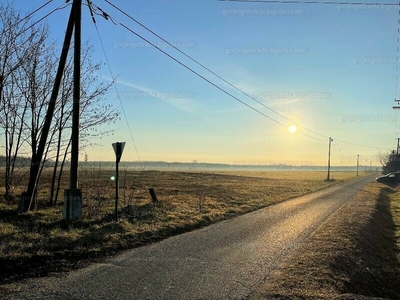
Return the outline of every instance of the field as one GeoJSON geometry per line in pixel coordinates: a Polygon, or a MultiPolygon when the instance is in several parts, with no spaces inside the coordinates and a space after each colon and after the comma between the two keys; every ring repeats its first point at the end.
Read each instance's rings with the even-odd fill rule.
{"type": "MultiPolygon", "coordinates": [[[[114,222],[115,182],[110,179],[113,174],[113,170],[91,168],[80,170],[80,185],[83,195],[82,221],[69,222],[62,220],[62,200],[54,207],[47,207],[48,183],[50,174],[45,172],[40,187],[38,209],[25,214],[16,214],[17,203],[7,204],[2,199],[0,205],[0,244],[1,283],[28,276],[41,276],[50,272],[66,270],[85,265],[91,261],[113,254],[118,251],[156,241],[172,235],[190,230],[229,218],[336,184],[340,184],[356,177],[356,172],[331,172],[332,181],[326,181],[326,172],[189,172],[120,170],[119,207],[119,222],[114,222]],[[158,198],[157,202],[152,201],[148,189],[153,188],[158,198]]],[[[15,188],[16,194],[25,188],[25,180],[19,180],[20,185],[15,188]]]]}

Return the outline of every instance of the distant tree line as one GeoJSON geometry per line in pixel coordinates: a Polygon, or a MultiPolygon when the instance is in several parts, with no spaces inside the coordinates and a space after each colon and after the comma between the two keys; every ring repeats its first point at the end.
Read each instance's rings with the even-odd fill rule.
{"type": "MultiPolygon", "coordinates": [[[[4,197],[9,202],[16,197],[12,193],[16,167],[22,164],[29,166],[36,152],[41,135],[50,95],[53,87],[61,47],[49,38],[49,28],[47,24],[42,24],[31,26],[32,22],[29,18],[25,19],[13,7],[11,3],[5,4],[0,2],[0,137],[3,141],[1,162],[5,175],[4,186],[5,190],[4,197]]],[[[71,132],[73,93],[73,51],[71,51],[64,72],[46,148],[37,182],[38,186],[43,169],[47,161],[51,160],[53,168],[49,204],[53,205],[57,202],[64,166],[69,157],[71,144],[71,132]]],[[[91,57],[94,49],[85,42],[82,48],[81,75],[80,145],[83,148],[91,144],[92,138],[106,134],[111,131],[99,131],[99,125],[110,124],[118,119],[119,113],[112,105],[104,103],[104,97],[110,87],[111,83],[106,84],[100,81],[98,73],[101,67],[101,63],[93,63],[91,57]]]]}

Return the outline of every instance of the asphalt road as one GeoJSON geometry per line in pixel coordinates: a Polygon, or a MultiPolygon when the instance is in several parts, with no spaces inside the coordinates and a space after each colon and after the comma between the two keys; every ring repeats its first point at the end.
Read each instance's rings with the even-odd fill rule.
{"type": "Polygon", "coordinates": [[[29,280],[20,286],[21,291],[7,299],[186,299],[242,299],[247,297],[268,275],[271,270],[286,256],[293,253],[326,219],[336,211],[357,192],[374,179],[373,174],[342,186],[338,185],[321,191],[297,198],[192,232],[173,237],[157,243],[127,251],[102,263],[98,264],[60,276],[29,280]]]}

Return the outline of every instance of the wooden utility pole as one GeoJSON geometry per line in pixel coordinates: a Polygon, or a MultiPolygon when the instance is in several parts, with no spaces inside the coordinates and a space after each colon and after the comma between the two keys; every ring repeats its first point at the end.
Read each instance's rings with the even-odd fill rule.
{"type": "Polygon", "coordinates": [[[330,136],[329,139],[329,143],[328,158],[328,167],[327,180],[330,180],[330,164],[331,148],[331,143],[333,140],[330,136]]]}
{"type": "Polygon", "coordinates": [[[63,46],[57,71],[46,115],[37,151],[33,154],[30,169],[30,173],[27,191],[22,194],[20,204],[18,208],[18,212],[25,212],[31,210],[32,203],[36,202],[36,187],[41,163],[45,147],[47,143],[47,139],[51,124],[52,119],[54,112],[63,74],[65,67],[73,32],[75,15],[74,14],[76,3],[74,2],[72,6],[65,35],[63,46]]]}
{"type": "Polygon", "coordinates": [[[400,138],[397,138],[397,143],[396,158],[395,157],[396,165],[396,171],[400,170],[400,159],[399,155],[400,143],[400,138]]]}
{"type": "Polygon", "coordinates": [[[400,138],[397,138],[397,156],[399,156],[400,141],[400,138]]]}
{"type": "MultiPolygon", "coordinates": [[[[400,142],[400,138],[397,138],[398,143],[397,141],[396,159],[396,166],[397,170],[400,170],[399,154],[400,142]]],[[[395,97],[394,101],[397,103],[393,107],[394,110],[400,109],[400,99],[396,99],[395,97]]],[[[398,126],[397,121],[397,117],[395,120],[396,126],[396,131],[398,126]]],[[[395,134],[398,135],[398,133],[395,134]]]]}
{"type": "Polygon", "coordinates": [[[73,4],[74,12],[74,79],[73,102],[72,123],[71,146],[71,157],[70,180],[70,188],[64,192],[64,205],[63,216],[65,220],[81,219],[82,201],[82,195],[81,190],[78,189],[78,172],[79,150],[79,128],[80,106],[80,80],[81,74],[80,70],[81,66],[81,14],[82,0],[74,0],[73,4]]]}
{"type": "Polygon", "coordinates": [[[357,154],[357,176],[359,176],[359,154],[357,154]]]}
{"type": "Polygon", "coordinates": [[[70,189],[78,189],[78,172],[79,150],[79,128],[80,106],[80,97],[81,57],[81,12],[82,0],[74,0],[76,3],[75,17],[74,42],[74,80],[73,101],[72,124],[72,133],[71,140],[72,138],[71,149],[71,159],[70,182],[70,189]]]}

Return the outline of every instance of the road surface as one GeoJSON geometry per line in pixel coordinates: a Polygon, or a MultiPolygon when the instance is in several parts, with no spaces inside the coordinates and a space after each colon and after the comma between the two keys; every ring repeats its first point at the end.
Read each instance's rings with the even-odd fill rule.
{"type": "Polygon", "coordinates": [[[336,211],[357,192],[374,179],[372,174],[342,186],[338,185],[321,191],[287,201],[226,221],[198,230],[172,237],[157,243],[127,251],[100,264],[94,264],[86,268],[65,274],[46,278],[29,280],[25,283],[18,283],[21,287],[21,291],[14,295],[10,295],[8,299],[146,299],[242,299],[249,296],[283,258],[292,253],[331,215],[336,211]]]}

